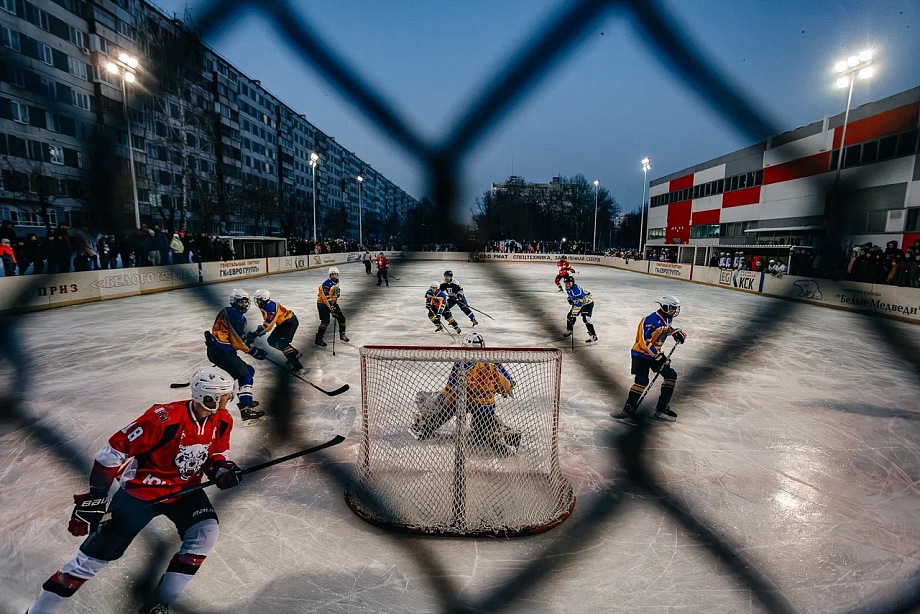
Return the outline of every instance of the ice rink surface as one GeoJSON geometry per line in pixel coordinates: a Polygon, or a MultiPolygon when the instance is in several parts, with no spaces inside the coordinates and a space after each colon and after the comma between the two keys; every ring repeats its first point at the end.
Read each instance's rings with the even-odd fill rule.
{"type": "MultiPolygon", "coordinates": [[[[748,587],[707,549],[707,538],[678,523],[657,500],[618,488],[625,475],[608,434],[631,428],[610,418],[608,412],[622,407],[631,378],[628,363],[637,325],[664,292],[678,296],[684,306],[676,323],[690,334],[672,361],[680,376],[672,405],[680,420],[653,424],[650,452],[655,474],[672,499],[728,542],[800,612],[834,612],[858,609],[917,584],[920,555],[920,384],[862,315],[612,269],[583,266],[576,281],[594,295],[599,345],[584,348],[585,327],[578,321],[574,354],[560,340],[569,306],[553,284],[553,264],[481,264],[395,261],[390,287],[377,288],[359,264],[342,265],[342,304],[352,342],[306,355],[310,376],[330,388],[347,381],[352,389],[333,399],[301,384],[295,422],[303,441],[319,443],[338,430],[348,437],[319,467],[315,458],[287,463],[248,477],[241,488],[211,495],[221,520],[220,542],[174,608],[177,612],[433,612],[442,608],[438,586],[451,586],[473,608],[537,559],[551,552],[555,568],[547,577],[516,579],[523,595],[506,607],[514,612],[762,612],[748,587]],[[337,475],[347,475],[356,458],[360,389],[358,349],[362,344],[446,345],[451,340],[427,321],[422,294],[448,267],[454,270],[472,305],[496,317],[477,327],[489,346],[564,347],[560,460],[579,497],[571,518],[550,532],[526,538],[463,539],[396,536],[363,522],[346,507],[337,475]],[[569,533],[601,497],[619,500],[616,511],[577,540],[569,533]],[[738,358],[710,360],[714,349],[751,329],[764,331],[738,358]],[[616,382],[615,392],[587,372],[596,363],[616,382]],[[692,373],[717,370],[710,384],[693,386],[692,373]],[[773,323],[757,312],[773,305],[784,319],[773,323]],[[496,280],[496,268],[516,281],[512,288],[496,280]]],[[[41,586],[80,546],[66,529],[74,492],[85,492],[93,455],[110,436],[155,403],[187,398],[187,391],[169,389],[205,359],[202,331],[210,327],[217,310],[190,289],[31,313],[14,320],[24,355],[5,357],[1,380],[23,392],[32,427],[10,420],[0,427],[0,612],[23,613],[41,586]],[[25,364],[29,383],[12,380],[10,363],[25,364]]],[[[142,533],[125,555],[77,592],[66,612],[123,613],[137,609],[154,537],[168,542],[157,576],[180,543],[168,519],[158,518],[142,533]]],[[[266,288],[301,319],[296,344],[310,349],[317,320],[315,297],[325,269],[209,286],[224,302],[232,287],[266,288]]],[[[271,406],[267,417],[253,426],[234,426],[232,457],[244,467],[297,449],[273,445],[271,406]]],[[[255,399],[265,399],[275,382],[274,366],[256,363],[255,399]]],[[[920,347],[920,326],[893,323],[901,337],[920,347]]],[[[260,315],[254,306],[247,316],[254,328],[260,315]]],[[[657,396],[657,385],[644,406],[648,412],[657,396]]],[[[454,310],[465,333],[469,322],[454,310]]]]}

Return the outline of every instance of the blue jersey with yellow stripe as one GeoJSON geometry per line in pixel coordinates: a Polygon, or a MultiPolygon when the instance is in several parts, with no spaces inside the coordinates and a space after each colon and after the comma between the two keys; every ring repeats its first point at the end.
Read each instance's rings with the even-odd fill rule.
{"type": "Polygon", "coordinates": [[[430,288],[425,293],[426,304],[430,310],[439,315],[443,313],[448,301],[448,295],[443,291],[433,292],[430,288]]]}
{"type": "Polygon", "coordinates": [[[572,288],[566,290],[567,295],[575,307],[579,309],[594,302],[590,292],[586,292],[580,288],[577,284],[573,284],[572,288]]]}
{"type": "Polygon", "coordinates": [[[317,302],[325,305],[330,308],[338,301],[340,290],[338,282],[331,279],[327,279],[318,287],[317,302]]]}
{"type": "Polygon", "coordinates": [[[215,346],[226,351],[240,350],[248,353],[250,348],[243,339],[245,333],[246,319],[240,312],[231,307],[226,307],[219,312],[213,324],[211,332],[215,346]]]}
{"type": "Polygon", "coordinates": [[[274,301],[270,300],[263,306],[259,306],[263,319],[263,324],[257,327],[255,332],[260,335],[267,333],[274,327],[282,324],[296,317],[292,311],[274,301]]]}
{"type": "Polygon", "coordinates": [[[660,311],[656,311],[644,318],[639,324],[636,336],[636,341],[631,352],[631,356],[653,359],[660,353],[662,347],[672,330],[671,326],[672,318],[663,316],[660,311]]]}
{"type": "Polygon", "coordinates": [[[458,362],[454,364],[445,387],[441,393],[444,397],[445,404],[453,403],[456,398],[456,389],[462,370],[467,372],[467,382],[466,397],[468,402],[476,403],[483,408],[495,405],[495,393],[506,394],[510,392],[513,381],[511,376],[501,363],[476,363],[468,362],[462,364],[458,362]]]}

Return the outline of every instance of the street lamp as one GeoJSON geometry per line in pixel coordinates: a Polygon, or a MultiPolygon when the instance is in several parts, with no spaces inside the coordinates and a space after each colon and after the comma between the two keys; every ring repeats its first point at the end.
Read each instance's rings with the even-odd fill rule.
{"type": "Polygon", "coordinates": [[[313,151],[310,155],[310,159],[309,163],[312,169],[313,193],[313,241],[315,246],[317,240],[317,230],[316,217],[317,199],[316,176],[316,169],[319,159],[319,155],[313,151]]]}
{"type": "Polygon", "coordinates": [[[593,252],[596,252],[596,246],[597,224],[598,202],[599,180],[594,180],[595,192],[595,212],[594,229],[592,249],[593,252]]]}
{"type": "Polygon", "coordinates": [[[125,53],[121,53],[116,61],[110,60],[105,67],[108,72],[114,75],[121,74],[121,81],[123,96],[124,113],[127,125],[130,172],[132,183],[135,218],[135,227],[140,228],[139,202],[133,149],[133,141],[130,116],[127,103],[126,83],[135,83],[136,76],[134,71],[140,67],[137,59],[125,53]]]}
{"type": "Polygon", "coordinates": [[[651,169],[650,157],[646,157],[641,160],[642,167],[644,172],[643,191],[641,209],[642,207],[640,226],[639,249],[640,254],[644,254],[644,247],[645,231],[644,227],[646,203],[647,172],[651,169]]]}
{"type": "Polygon", "coordinates": [[[362,213],[362,190],[364,178],[359,174],[357,177],[359,192],[359,250],[363,245],[363,236],[362,213]]]}
{"type": "Polygon", "coordinates": [[[837,62],[835,68],[838,77],[836,83],[838,88],[848,87],[848,94],[845,114],[842,131],[835,176],[835,197],[839,199],[839,179],[845,151],[845,141],[853,89],[856,78],[867,79],[873,76],[874,70],[872,66],[874,53],[872,49],[867,49],[858,54],[837,62]]]}

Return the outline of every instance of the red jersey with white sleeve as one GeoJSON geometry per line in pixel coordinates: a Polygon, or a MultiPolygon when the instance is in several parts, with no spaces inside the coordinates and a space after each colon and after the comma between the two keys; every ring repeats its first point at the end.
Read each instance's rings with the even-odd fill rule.
{"type": "Polygon", "coordinates": [[[564,277],[570,272],[574,272],[574,270],[571,266],[570,262],[567,260],[559,260],[557,264],[559,271],[559,276],[564,277]]]}
{"type": "Polygon", "coordinates": [[[385,271],[388,269],[389,261],[385,256],[381,255],[376,258],[376,264],[379,271],[385,271]]]}
{"type": "Polygon", "coordinates": [[[106,446],[97,453],[90,480],[90,487],[108,490],[115,478],[120,475],[121,488],[136,498],[147,501],[199,484],[203,475],[214,462],[228,459],[232,418],[226,409],[219,409],[199,423],[192,410],[191,401],[179,401],[171,403],[153,406],[137,419],[113,435],[106,446]]]}

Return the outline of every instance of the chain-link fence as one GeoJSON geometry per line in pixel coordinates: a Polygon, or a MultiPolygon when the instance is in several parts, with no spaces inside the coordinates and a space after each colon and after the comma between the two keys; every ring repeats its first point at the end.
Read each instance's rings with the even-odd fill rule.
{"type": "MultiPolygon", "coordinates": [[[[319,36],[306,17],[285,0],[217,0],[207,4],[198,16],[199,32],[206,40],[228,27],[243,10],[260,12],[284,41],[299,52],[303,62],[322,76],[384,133],[423,165],[438,209],[441,234],[456,233],[456,243],[464,242],[451,220],[458,219],[458,173],[470,151],[531,92],[536,84],[591,31],[596,22],[615,9],[632,21],[646,43],[672,73],[746,137],[758,141],[779,131],[762,108],[743,94],[744,88],[728,81],[659,3],[646,0],[582,0],[568,3],[510,60],[451,130],[438,142],[430,143],[405,122],[383,96],[373,88],[319,36]]],[[[522,601],[539,581],[590,552],[590,545],[599,539],[597,528],[623,514],[623,493],[646,495],[720,563],[725,574],[747,589],[756,606],[772,612],[798,612],[791,600],[778,589],[774,577],[778,570],[755,564],[740,542],[701,517],[665,487],[652,468],[654,455],[646,422],[633,429],[610,428],[606,444],[617,452],[608,461],[625,472],[625,482],[607,486],[565,524],[564,535],[547,534],[550,543],[541,556],[479,595],[460,590],[445,567],[422,540],[387,534],[378,537],[415,558],[429,572],[424,579],[444,612],[500,611],[522,601]]],[[[30,390],[36,385],[27,362],[11,358],[28,354],[19,331],[21,315],[5,315],[0,326],[0,346],[10,374],[0,406],[6,424],[29,433],[35,442],[54,452],[63,470],[81,478],[89,473],[89,461],[75,449],[68,434],[40,420],[27,405],[30,390]]],[[[730,340],[713,346],[695,369],[685,374],[682,395],[690,400],[702,389],[730,377],[723,367],[757,352],[756,339],[777,331],[803,308],[799,303],[765,300],[748,319],[760,323],[758,327],[741,327],[730,340]]],[[[265,403],[273,409],[271,446],[307,446],[316,442],[307,442],[294,421],[295,388],[292,378],[279,370],[279,383],[265,403]]],[[[913,373],[920,376],[920,351],[886,319],[867,317],[861,319],[913,373]]],[[[570,355],[584,374],[604,386],[608,407],[618,409],[627,392],[595,355],[582,351],[570,355]]],[[[142,547],[150,551],[146,575],[134,585],[138,602],[149,594],[173,548],[166,542],[146,533],[142,547]]],[[[920,581],[904,586],[891,586],[888,596],[858,611],[901,612],[920,607],[920,581]]],[[[326,478],[344,491],[352,468],[332,463],[318,463],[326,478]]],[[[201,303],[220,310],[226,302],[210,286],[200,286],[191,290],[201,303]]],[[[502,285],[519,293],[527,291],[504,267],[495,265],[489,273],[502,285]]],[[[243,488],[216,495],[219,506],[246,494],[243,488]]],[[[557,332],[542,317],[531,324],[552,338],[557,332]]],[[[352,316],[359,319],[374,302],[360,299],[352,316]]],[[[20,299],[31,296],[43,281],[37,281],[22,290],[20,299]]],[[[386,500],[371,502],[379,510],[388,509],[386,500]]],[[[363,498],[374,497],[373,489],[362,492],[363,498]]],[[[34,587],[21,587],[31,594],[34,587]]]]}

